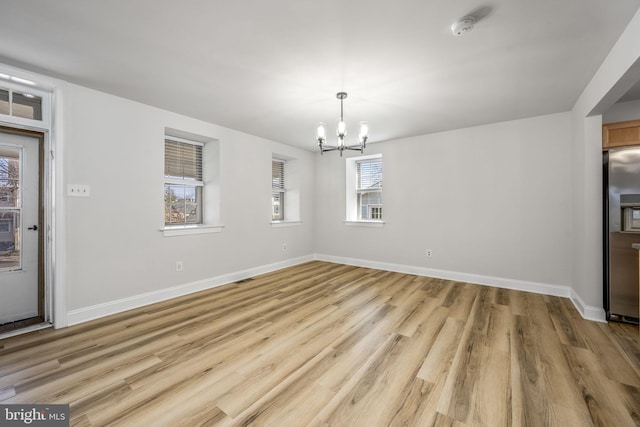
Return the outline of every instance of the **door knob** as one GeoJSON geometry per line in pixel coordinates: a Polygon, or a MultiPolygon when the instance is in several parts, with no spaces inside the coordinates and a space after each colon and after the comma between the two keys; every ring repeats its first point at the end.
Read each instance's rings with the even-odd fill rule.
{"type": "Polygon", "coordinates": [[[38,230],[38,226],[37,225],[33,225],[33,226],[28,228],[28,230],[34,230],[34,231],[38,230]]]}

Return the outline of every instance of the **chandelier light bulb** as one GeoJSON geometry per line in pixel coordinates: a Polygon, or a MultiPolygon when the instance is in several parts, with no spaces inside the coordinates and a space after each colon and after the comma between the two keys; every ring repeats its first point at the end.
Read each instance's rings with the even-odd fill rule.
{"type": "Polygon", "coordinates": [[[325,128],[323,123],[321,123],[318,125],[317,132],[317,138],[319,141],[323,141],[326,140],[326,133],[325,128]]]}
{"type": "Polygon", "coordinates": [[[346,134],[346,125],[344,121],[342,120],[341,119],[338,123],[337,130],[337,136],[342,139],[346,134]]]}
{"type": "Polygon", "coordinates": [[[368,130],[369,132],[368,126],[365,122],[360,123],[359,139],[361,143],[366,142],[366,141],[368,137],[368,130]]]}

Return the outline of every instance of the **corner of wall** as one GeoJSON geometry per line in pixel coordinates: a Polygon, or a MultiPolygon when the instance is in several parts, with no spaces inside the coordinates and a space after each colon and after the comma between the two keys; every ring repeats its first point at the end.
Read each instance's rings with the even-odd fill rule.
{"type": "Polygon", "coordinates": [[[601,307],[586,305],[585,303],[578,293],[572,288],[570,298],[575,307],[584,319],[603,323],[607,323],[605,310],[601,307]]]}

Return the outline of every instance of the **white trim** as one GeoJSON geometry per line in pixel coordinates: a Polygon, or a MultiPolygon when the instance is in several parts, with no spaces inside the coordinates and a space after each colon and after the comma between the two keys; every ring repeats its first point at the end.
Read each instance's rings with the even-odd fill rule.
{"type": "Polygon", "coordinates": [[[603,323],[607,323],[605,310],[601,307],[589,306],[585,304],[581,297],[577,294],[573,288],[571,288],[571,293],[570,298],[572,302],[576,308],[583,318],[589,320],[603,323]]]}
{"type": "Polygon", "coordinates": [[[377,159],[382,159],[382,153],[374,153],[376,154],[362,155],[353,157],[349,157],[347,160],[358,162],[360,162],[377,159]]]}
{"type": "MultiPolygon", "coordinates": [[[[359,163],[368,162],[376,160],[382,161],[383,157],[381,153],[374,154],[347,158],[345,162],[345,193],[346,197],[345,206],[345,225],[362,225],[359,223],[365,223],[365,226],[370,222],[384,223],[379,220],[371,221],[366,219],[362,220],[357,194],[363,191],[358,189],[357,169],[359,163]]],[[[383,188],[376,188],[372,191],[383,193],[383,188]]],[[[384,225],[369,225],[375,227],[381,227],[384,225]]]]}
{"type": "Polygon", "coordinates": [[[584,319],[599,322],[606,322],[605,312],[602,308],[586,305],[580,296],[569,286],[541,283],[489,276],[480,275],[421,267],[366,260],[342,257],[320,254],[316,254],[315,259],[317,260],[396,272],[451,280],[515,290],[547,295],[569,298],[584,319]]]}
{"type": "MultiPolygon", "coordinates": [[[[46,228],[49,237],[45,240],[45,256],[47,263],[45,267],[45,309],[48,310],[47,317],[52,320],[55,328],[61,328],[67,326],[66,317],[66,268],[65,215],[65,194],[63,186],[64,178],[63,157],[63,89],[67,83],[62,80],[28,71],[0,63],[0,73],[28,79],[36,83],[35,89],[51,94],[47,105],[48,113],[43,109],[43,122],[24,119],[18,123],[14,118],[9,122],[3,122],[10,126],[25,129],[33,130],[45,133],[45,154],[48,162],[45,162],[45,172],[49,181],[47,185],[45,216],[47,221],[46,228]]],[[[33,92],[35,87],[29,86],[28,91],[33,92]]]]}
{"type": "Polygon", "coordinates": [[[45,129],[49,130],[51,126],[51,104],[52,91],[40,89],[36,86],[18,83],[16,79],[12,82],[4,79],[0,79],[0,87],[8,89],[14,92],[33,94],[41,98],[42,120],[30,119],[14,116],[12,115],[0,114],[0,118],[4,123],[9,123],[13,126],[24,126],[41,130],[45,129]]]}
{"type": "Polygon", "coordinates": [[[302,221],[298,220],[292,221],[282,220],[284,221],[272,221],[271,224],[272,228],[281,228],[285,227],[298,226],[300,225],[302,221]]]}
{"type": "Polygon", "coordinates": [[[188,179],[170,178],[165,177],[164,181],[166,185],[167,184],[172,184],[190,186],[204,186],[204,185],[203,181],[193,180],[188,179]]]}
{"type": "Polygon", "coordinates": [[[51,253],[48,258],[50,262],[51,278],[50,288],[52,292],[50,304],[52,308],[52,318],[54,329],[68,327],[67,310],[66,273],[66,201],[64,184],[64,127],[63,90],[57,84],[52,93],[52,119],[50,133],[50,151],[48,155],[51,160],[51,169],[49,173],[51,179],[50,202],[53,207],[50,220],[51,228],[47,230],[50,237],[48,242],[51,253]]]}
{"type": "Polygon", "coordinates": [[[374,220],[345,220],[344,223],[347,226],[371,227],[383,227],[385,223],[384,221],[374,220]]]}
{"type": "Polygon", "coordinates": [[[524,281],[516,279],[512,279],[481,275],[422,267],[350,258],[331,256],[332,255],[317,254],[315,259],[331,262],[396,272],[471,283],[536,293],[540,294],[564,297],[570,297],[571,288],[567,286],[524,281]]]}
{"type": "Polygon", "coordinates": [[[182,143],[189,144],[202,147],[204,146],[204,143],[202,142],[178,137],[165,134],[165,140],[182,143]]]}
{"type": "Polygon", "coordinates": [[[62,162],[62,100],[60,87],[64,85],[63,81],[32,73],[2,64],[0,64],[0,73],[23,77],[35,82],[35,86],[24,86],[8,84],[6,80],[2,82],[2,87],[11,86],[12,90],[24,91],[42,96],[42,120],[33,120],[3,115],[0,119],[0,123],[9,127],[35,131],[43,134],[44,169],[42,178],[44,182],[43,195],[44,222],[43,231],[47,233],[44,242],[44,284],[45,288],[44,313],[44,322],[53,322],[55,328],[66,327],[66,295],[64,275],[64,191],[59,183],[63,183],[62,162]]]}
{"type": "Polygon", "coordinates": [[[218,233],[222,231],[225,225],[195,225],[191,226],[188,225],[184,226],[168,226],[158,230],[163,232],[164,237],[170,237],[186,235],[206,234],[213,233],[218,233]]]}
{"type": "Polygon", "coordinates": [[[75,325],[110,315],[133,309],[200,291],[213,288],[284,268],[315,260],[313,255],[309,255],[239,271],[176,286],[169,288],[129,297],[118,300],[73,310],[67,313],[68,325],[75,325]]]}

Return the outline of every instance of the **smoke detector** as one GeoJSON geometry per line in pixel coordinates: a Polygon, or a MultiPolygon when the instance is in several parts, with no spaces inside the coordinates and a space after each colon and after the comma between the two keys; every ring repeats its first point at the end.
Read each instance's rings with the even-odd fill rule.
{"type": "Polygon", "coordinates": [[[451,27],[452,33],[456,36],[464,35],[463,34],[472,30],[476,19],[472,16],[466,16],[461,18],[452,24],[451,27]]]}

